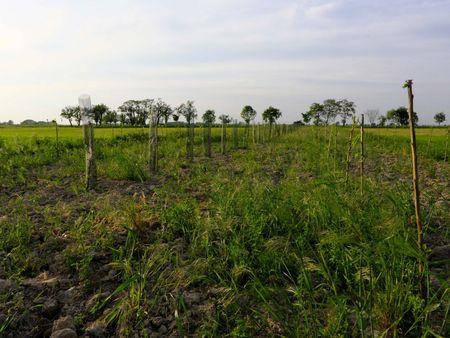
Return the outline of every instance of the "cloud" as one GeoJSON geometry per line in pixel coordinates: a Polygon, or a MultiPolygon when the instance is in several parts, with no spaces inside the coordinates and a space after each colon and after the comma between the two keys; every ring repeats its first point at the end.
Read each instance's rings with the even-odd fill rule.
{"type": "Polygon", "coordinates": [[[173,1],[169,3],[157,1],[47,1],[8,2],[0,14],[0,89],[0,120],[54,117],[66,104],[74,104],[79,93],[88,91],[96,102],[101,101],[115,107],[128,98],[162,97],[173,104],[179,104],[182,100],[195,99],[200,110],[210,108],[238,115],[242,105],[251,104],[260,107],[271,104],[283,107],[285,120],[295,120],[312,102],[332,97],[346,97],[356,101],[360,109],[377,107],[383,110],[406,103],[401,87],[402,80],[412,77],[423,94],[433,93],[433,100],[421,100],[421,91],[417,94],[420,119],[431,121],[435,111],[450,110],[450,103],[444,89],[450,87],[450,38],[449,1],[344,1],[281,0],[276,2],[268,0],[173,1]]]}
{"type": "Polygon", "coordinates": [[[315,5],[310,7],[306,9],[305,14],[307,17],[316,19],[317,18],[321,18],[330,14],[338,7],[339,3],[337,2],[328,2],[319,5],[315,5]]]}

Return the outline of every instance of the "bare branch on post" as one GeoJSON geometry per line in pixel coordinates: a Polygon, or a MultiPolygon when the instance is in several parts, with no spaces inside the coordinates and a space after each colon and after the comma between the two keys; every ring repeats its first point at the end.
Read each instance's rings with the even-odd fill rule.
{"type": "MultiPolygon", "coordinates": [[[[413,104],[414,96],[412,90],[412,80],[407,80],[403,86],[408,89],[408,97],[409,105],[408,110],[410,135],[411,155],[412,169],[413,191],[414,202],[416,223],[417,227],[417,243],[420,251],[423,252],[422,229],[422,225],[420,215],[420,201],[419,178],[417,163],[416,141],[414,119],[414,111],[413,104]]],[[[423,275],[424,269],[424,263],[420,259],[418,263],[419,273],[423,275]]],[[[422,277],[421,276],[420,285],[420,289],[423,296],[424,293],[424,289],[422,277]]]]}

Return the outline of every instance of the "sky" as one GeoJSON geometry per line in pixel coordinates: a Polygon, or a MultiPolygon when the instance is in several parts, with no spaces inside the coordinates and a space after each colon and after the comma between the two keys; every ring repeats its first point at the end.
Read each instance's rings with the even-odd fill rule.
{"type": "Polygon", "coordinates": [[[434,114],[444,111],[450,121],[450,0],[380,0],[376,1],[356,0],[238,0],[145,0],[29,0],[0,0],[0,121],[13,120],[17,123],[25,119],[45,120],[57,118],[64,106],[77,104],[78,95],[86,93],[91,96],[93,104],[104,103],[113,109],[130,99],[161,98],[173,106],[192,99],[201,115],[207,108],[238,118],[242,107],[248,104],[254,106],[260,121],[261,113],[271,104],[283,112],[281,122],[291,122],[299,119],[312,103],[330,98],[354,100],[359,114],[368,109],[379,109],[381,113],[407,104],[407,93],[401,86],[406,79],[414,79],[415,109],[419,116],[419,123],[432,123],[434,114]]]}

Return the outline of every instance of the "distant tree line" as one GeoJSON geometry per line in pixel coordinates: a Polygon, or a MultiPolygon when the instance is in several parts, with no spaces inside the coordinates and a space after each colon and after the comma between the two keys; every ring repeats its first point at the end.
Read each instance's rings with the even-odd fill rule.
{"type": "MultiPolygon", "coordinates": [[[[320,125],[339,124],[346,125],[356,113],[356,108],[355,103],[346,99],[341,100],[331,99],[323,100],[323,103],[312,103],[308,111],[302,114],[302,119],[293,123],[298,124],[309,124],[320,125]]],[[[378,109],[369,109],[364,112],[370,125],[382,127],[387,126],[407,126],[409,122],[409,116],[407,108],[403,106],[398,108],[387,111],[385,115],[381,115],[378,109]]],[[[439,126],[447,119],[445,113],[442,112],[435,114],[434,119],[439,126]]],[[[413,116],[416,126],[419,120],[417,112],[414,112],[413,116]]]]}
{"type": "Polygon", "coordinates": [[[344,99],[342,100],[328,99],[323,101],[323,103],[313,103],[310,107],[308,111],[302,114],[303,123],[306,124],[312,123],[315,125],[328,125],[336,122],[336,119],[340,119],[340,123],[344,126],[346,125],[348,120],[355,114],[356,107],[354,102],[344,99]]]}
{"type": "MultiPolygon", "coordinates": [[[[160,99],[146,99],[144,100],[128,100],[118,107],[117,111],[111,109],[104,104],[100,104],[94,105],[89,113],[89,117],[97,126],[106,125],[115,125],[119,123],[122,125],[137,126],[147,125],[147,123],[168,124],[170,117],[174,122],[178,122],[180,117],[184,117],[187,124],[193,124],[197,116],[193,101],[188,101],[174,108],[160,99]],[[154,119],[156,115],[156,122],[154,119]]],[[[71,126],[76,125],[80,126],[82,119],[81,111],[79,106],[67,106],[62,109],[60,116],[68,121],[71,126]]],[[[270,106],[263,112],[262,117],[263,121],[272,126],[283,115],[279,109],[270,106]]],[[[256,118],[257,112],[249,105],[245,105],[241,112],[241,116],[247,127],[256,118]]],[[[208,109],[202,117],[204,123],[210,125],[215,122],[215,114],[214,110],[208,109]]],[[[232,122],[230,115],[222,115],[218,117],[222,124],[228,124],[232,122]]]]}
{"type": "MultiPolygon", "coordinates": [[[[122,125],[137,126],[146,125],[152,115],[152,110],[156,110],[158,117],[158,124],[163,123],[167,125],[171,117],[174,122],[179,122],[179,116],[183,116],[188,124],[193,123],[197,115],[191,116],[184,111],[190,101],[174,108],[160,99],[145,99],[143,100],[128,100],[118,107],[117,111],[111,109],[104,104],[98,104],[93,106],[90,112],[90,118],[97,125],[115,125],[119,123],[122,125]]],[[[302,119],[293,123],[298,124],[309,124],[320,125],[339,124],[345,126],[356,113],[356,106],[353,102],[346,99],[339,100],[333,99],[327,99],[320,103],[312,103],[307,112],[301,114],[302,119]]],[[[365,112],[369,125],[382,127],[387,126],[407,126],[409,119],[407,107],[401,107],[387,111],[385,115],[381,115],[378,109],[369,109],[365,112]]],[[[61,110],[61,117],[67,119],[72,127],[75,124],[79,126],[82,120],[81,112],[79,106],[67,106],[61,110]]],[[[263,121],[271,126],[282,116],[280,110],[269,106],[262,114],[263,121]]],[[[241,117],[248,128],[258,113],[249,105],[245,105],[241,112],[241,117]]],[[[439,126],[446,121],[446,113],[440,112],[433,117],[435,121],[439,126]]],[[[207,115],[203,117],[203,123],[212,125],[215,121],[215,115],[211,122],[213,110],[207,110],[207,115]]],[[[221,124],[228,124],[232,122],[230,115],[222,115],[218,117],[221,124]]],[[[414,124],[418,123],[418,115],[414,111],[414,124]]]]}
{"type": "Polygon", "coordinates": [[[14,121],[10,120],[6,122],[0,122],[0,125],[14,125],[14,121]]]}

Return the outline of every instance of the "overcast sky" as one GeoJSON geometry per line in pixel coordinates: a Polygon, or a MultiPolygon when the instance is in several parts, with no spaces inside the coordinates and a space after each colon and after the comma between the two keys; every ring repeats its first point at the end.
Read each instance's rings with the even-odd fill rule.
{"type": "Polygon", "coordinates": [[[436,112],[444,111],[450,120],[450,0],[380,0],[376,1],[356,0],[329,1],[311,0],[166,0],[104,0],[42,1],[0,0],[0,121],[11,119],[18,123],[27,118],[44,120],[56,118],[65,105],[75,105],[80,94],[89,93],[94,103],[104,103],[114,109],[127,99],[160,98],[175,106],[191,98],[201,113],[209,108],[238,117],[243,105],[250,104],[260,113],[269,105],[281,108],[284,122],[296,121],[311,103],[329,98],[348,99],[356,102],[358,113],[376,107],[382,112],[407,103],[406,91],[401,87],[405,79],[414,79],[416,109],[421,123],[430,122],[436,112]]]}

